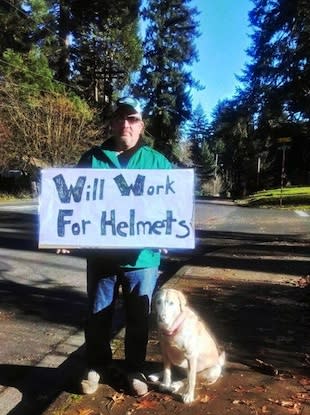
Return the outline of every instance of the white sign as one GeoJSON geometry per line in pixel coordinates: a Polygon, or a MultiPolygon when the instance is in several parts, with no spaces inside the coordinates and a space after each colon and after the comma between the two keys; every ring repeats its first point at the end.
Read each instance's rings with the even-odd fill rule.
{"type": "Polygon", "coordinates": [[[39,248],[46,248],[141,248],[145,247],[160,248],[195,248],[194,221],[194,174],[193,169],[91,169],[69,168],[67,169],[42,169],[42,184],[39,207],[40,215],[39,248]]]}

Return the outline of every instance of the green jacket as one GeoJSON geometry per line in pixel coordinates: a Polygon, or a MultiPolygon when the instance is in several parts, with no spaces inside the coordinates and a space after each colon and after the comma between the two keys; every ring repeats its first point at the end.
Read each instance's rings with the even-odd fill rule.
{"type": "MultiPolygon", "coordinates": [[[[113,137],[102,144],[102,145],[91,148],[90,150],[83,154],[78,164],[78,167],[93,168],[104,168],[119,169],[123,167],[130,169],[168,169],[172,167],[170,163],[165,156],[148,146],[143,144],[138,148],[136,152],[132,154],[127,163],[126,167],[121,165],[116,152],[113,149],[113,137]]],[[[160,262],[160,254],[158,250],[145,248],[141,250],[136,249],[115,251],[114,250],[96,251],[94,255],[99,256],[106,264],[117,265],[123,268],[145,268],[158,267],[160,262]]]]}

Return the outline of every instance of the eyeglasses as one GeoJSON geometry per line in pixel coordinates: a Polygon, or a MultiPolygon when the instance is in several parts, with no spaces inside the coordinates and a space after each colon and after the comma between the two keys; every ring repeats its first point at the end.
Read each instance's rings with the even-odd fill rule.
{"type": "Polygon", "coordinates": [[[130,124],[134,124],[142,120],[141,119],[141,118],[135,116],[129,115],[127,116],[118,116],[114,118],[114,121],[117,122],[123,122],[127,121],[130,124]]]}

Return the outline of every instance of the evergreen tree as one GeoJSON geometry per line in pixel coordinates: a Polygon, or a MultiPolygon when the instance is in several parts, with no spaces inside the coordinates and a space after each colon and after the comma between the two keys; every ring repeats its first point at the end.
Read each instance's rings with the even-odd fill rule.
{"type": "Polygon", "coordinates": [[[44,4],[44,0],[36,0],[30,1],[17,0],[11,1],[1,0],[0,3],[0,58],[7,49],[11,49],[17,52],[27,52],[31,49],[33,42],[37,35],[38,31],[38,23],[37,18],[42,15],[42,1],[44,4]]]}
{"type": "Polygon", "coordinates": [[[246,107],[239,105],[235,99],[221,101],[217,106],[214,112],[214,120],[212,124],[212,140],[213,150],[218,156],[226,173],[226,180],[229,181],[229,188],[234,196],[239,196],[244,195],[248,190],[255,191],[256,181],[256,163],[255,159],[257,152],[253,138],[253,127],[250,116],[246,107]]]}
{"type": "Polygon", "coordinates": [[[254,7],[249,15],[251,24],[254,29],[251,47],[248,52],[252,60],[247,67],[243,80],[245,87],[246,103],[252,114],[256,129],[255,137],[261,140],[259,147],[269,149],[269,156],[267,157],[271,167],[268,174],[276,178],[273,184],[277,186],[281,161],[281,156],[278,139],[289,135],[292,141],[290,159],[295,161],[290,164],[291,181],[305,181],[310,159],[310,108],[310,17],[309,2],[305,0],[288,1],[274,0],[254,0],[254,7]]]}
{"type": "MultiPolygon", "coordinates": [[[[203,153],[204,145],[208,137],[209,133],[209,127],[207,119],[202,107],[200,103],[193,113],[189,126],[188,135],[187,139],[191,142],[192,160],[196,166],[201,166],[203,162],[203,157],[204,159],[203,153]]],[[[206,151],[204,154],[206,155],[206,151]]]]}
{"type": "Polygon", "coordinates": [[[171,156],[173,143],[179,140],[181,126],[191,117],[191,103],[190,88],[197,86],[189,70],[191,63],[197,59],[197,55],[194,40],[198,35],[198,24],[196,19],[198,14],[196,8],[190,6],[190,0],[150,0],[147,6],[143,11],[143,16],[147,23],[146,34],[144,44],[144,61],[139,82],[135,90],[146,102],[145,115],[150,118],[146,129],[155,139],[155,146],[171,156]]]}
{"type": "Polygon", "coordinates": [[[73,36],[73,80],[84,93],[90,102],[103,104],[110,103],[114,95],[116,95],[129,83],[131,74],[136,70],[141,62],[142,56],[141,42],[138,35],[138,20],[139,0],[133,0],[128,1],[120,0],[112,3],[105,1],[92,1],[86,7],[80,8],[81,0],[73,0],[74,27],[73,36]]]}
{"type": "Polygon", "coordinates": [[[254,29],[252,37],[252,45],[248,52],[253,62],[248,66],[244,80],[251,86],[257,109],[276,120],[281,118],[285,112],[292,120],[297,119],[301,116],[310,118],[310,100],[308,92],[310,88],[310,13],[308,0],[284,1],[277,0],[273,1],[254,0],[255,6],[249,15],[251,24],[254,29]]]}

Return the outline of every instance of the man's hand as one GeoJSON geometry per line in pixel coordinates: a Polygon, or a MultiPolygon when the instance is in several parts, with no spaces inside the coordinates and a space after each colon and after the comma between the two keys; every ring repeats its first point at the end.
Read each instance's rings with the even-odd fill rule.
{"type": "Polygon", "coordinates": [[[70,250],[62,248],[56,250],[56,254],[70,254],[71,252],[70,250]]]}

